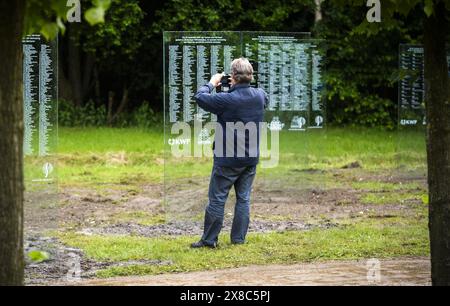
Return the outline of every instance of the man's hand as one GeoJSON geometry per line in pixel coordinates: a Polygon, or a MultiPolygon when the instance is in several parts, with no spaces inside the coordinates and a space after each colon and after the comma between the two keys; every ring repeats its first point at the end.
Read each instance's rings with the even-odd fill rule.
{"type": "Polygon", "coordinates": [[[219,74],[215,74],[211,79],[210,82],[214,87],[218,87],[220,84],[221,78],[222,78],[224,74],[220,73],[219,74]]]}

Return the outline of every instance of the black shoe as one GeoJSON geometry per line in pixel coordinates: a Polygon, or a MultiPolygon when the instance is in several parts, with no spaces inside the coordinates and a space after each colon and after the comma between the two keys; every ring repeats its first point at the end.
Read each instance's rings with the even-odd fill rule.
{"type": "Polygon", "coordinates": [[[244,242],[239,242],[231,241],[231,244],[234,245],[244,245],[245,244],[245,240],[244,242]]]}
{"type": "Polygon", "coordinates": [[[191,244],[191,248],[202,248],[206,247],[208,248],[215,249],[217,247],[217,243],[215,243],[212,245],[205,244],[203,241],[198,241],[200,242],[193,243],[191,244]]]}

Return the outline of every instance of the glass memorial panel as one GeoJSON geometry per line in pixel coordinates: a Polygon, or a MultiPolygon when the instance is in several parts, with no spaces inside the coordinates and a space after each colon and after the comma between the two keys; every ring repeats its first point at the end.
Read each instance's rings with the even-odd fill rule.
{"type": "Polygon", "coordinates": [[[426,176],[426,157],[425,136],[426,124],[425,101],[424,70],[424,50],[422,46],[418,45],[413,45],[406,44],[400,45],[399,54],[399,67],[401,77],[399,81],[398,114],[397,151],[397,165],[394,176],[401,181],[418,181],[423,180],[426,176]],[[422,164],[425,166],[419,169],[409,166],[422,164]],[[422,162],[411,162],[411,158],[420,159],[422,162]],[[413,152],[424,152],[422,155],[413,154],[413,152]],[[416,148],[419,144],[420,148],[416,148]]]}
{"type": "Polygon", "coordinates": [[[424,100],[425,96],[424,79],[424,50],[422,46],[416,45],[401,45],[400,48],[399,64],[402,77],[399,83],[399,126],[404,127],[408,126],[418,127],[427,125],[426,124],[424,100]]]}
{"type": "MultiPolygon", "coordinates": [[[[398,123],[398,131],[397,150],[399,174],[421,178],[426,177],[426,144],[425,139],[426,127],[425,96],[424,71],[425,66],[424,61],[424,49],[422,45],[401,44],[399,50],[399,68],[401,77],[399,82],[398,123]],[[419,169],[412,169],[408,166],[411,158],[419,159],[424,166],[419,169]],[[418,150],[425,153],[418,156],[410,153],[418,150]]],[[[449,69],[450,76],[450,49],[448,49],[449,69]]]]}
{"type": "Polygon", "coordinates": [[[310,64],[311,66],[311,44],[304,40],[309,37],[309,33],[289,33],[243,32],[244,56],[248,58],[254,67],[255,73],[255,78],[253,85],[265,90],[269,97],[269,104],[266,110],[266,120],[275,127],[281,127],[286,130],[306,130],[309,124],[309,111],[311,92],[308,88],[311,81],[310,64]]]}
{"type": "MultiPolygon", "coordinates": [[[[267,128],[261,132],[261,161],[254,187],[255,215],[260,211],[301,200],[306,203],[309,196],[304,193],[311,190],[313,184],[315,189],[322,187],[325,181],[309,177],[314,173],[309,165],[308,138],[316,131],[323,131],[326,116],[323,101],[322,67],[324,55],[321,42],[311,39],[309,33],[235,32],[165,32],[163,40],[164,44],[164,63],[165,145],[164,202],[168,220],[194,220],[201,222],[208,196],[208,187],[212,164],[212,145],[214,137],[215,116],[207,113],[197,107],[193,97],[199,87],[207,83],[212,75],[218,72],[228,73],[233,59],[243,56],[249,59],[255,70],[255,79],[251,86],[263,88],[269,94],[269,106],[266,113],[267,128]],[[283,194],[290,198],[287,202],[284,198],[283,194]]],[[[315,140],[323,143],[315,143],[315,150],[321,154],[325,153],[325,144],[320,136],[314,136],[315,140]]],[[[230,215],[234,209],[234,194],[232,190],[226,208],[226,216],[230,215]]]]}
{"type": "Polygon", "coordinates": [[[57,227],[57,216],[50,212],[45,212],[45,210],[56,207],[58,198],[57,175],[56,161],[58,128],[57,124],[58,102],[58,82],[57,69],[58,65],[57,48],[57,40],[49,42],[39,35],[28,35],[23,40],[23,97],[24,119],[24,154],[25,192],[25,226],[27,230],[43,230],[57,227]]]}

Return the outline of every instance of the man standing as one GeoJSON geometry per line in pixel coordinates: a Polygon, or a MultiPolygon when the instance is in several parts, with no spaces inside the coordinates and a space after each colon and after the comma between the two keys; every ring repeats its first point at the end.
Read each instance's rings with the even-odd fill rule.
{"type": "Polygon", "coordinates": [[[256,167],[259,161],[259,147],[260,125],[264,118],[264,109],[268,102],[267,94],[263,90],[250,87],[250,83],[253,79],[253,67],[247,59],[240,58],[233,61],[231,65],[231,88],[227,93],[212,94],[213,89],[219,86],[224,74],[217,74],[213,76],[208,84],[201,87],[196,94],[195,98],[199,106],[206,111],[217,115],[217,124],[214,148],[214,161],[209,188],[209,202],[205,210],[204,232],[200,241],[192,244],[191,247],[195,248],[208,247],[213,248],[217,247],[219,234],[223,226],[224,208],[230,189],[234,186],[236,194],[236,203],[231,233],[231,243],[236,244],[244,244],[248,229],[250,217],[250,198],[252,186],[256,173],[256,167]]]}

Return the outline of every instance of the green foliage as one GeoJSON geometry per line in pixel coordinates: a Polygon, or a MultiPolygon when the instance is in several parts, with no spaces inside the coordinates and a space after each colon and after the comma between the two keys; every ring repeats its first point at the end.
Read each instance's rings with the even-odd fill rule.
{"type": "MultiPolygon", "coordinates": [[[[51,40],[57,37],[60,32],[64,33],[66,29],[64,24],[67,20],[67,12],[71,8],[67,6],[67,1],[61,0],[30,0],[26,2],[25,29],[25,34],[41,33],[47,40],[51,40]]],[[[85,19],[92,25],[104,22],[104,16],[110,6],[111,0],[92,0],[92,4],[88,4],[90,8],[85,11],[85,19]]],[[[87,6],[82,6],[82,8],[89,7],[87,6]]]]}
{"type": "Polygon", "coordinates": [[[106,15],[104,16],[105,22],[92,27],[83,26],[78,29],[81,37],[82,47],[85,52],[96,54],[99,61],[107,61],[109,66],[113,61],[116,65],[120,65],[120,60],[127,61],[122,57],[129,58],[133,57],[141,45],[143,36],[145,36],[145,31],[142,26],[141,22],[143,18],[144,14],[139,5],[138,0],[129,0],[127,1],[119,0],[106,1],[111,3],[106,15]]]}
{"type": "MultiPolygon", "coordinates": [[[[402,72],[398,70],[398,43],[420,43],[422,30],[421,19],[433,13],[437,2],[445,2],[450,10],[450,0],[408,0],[402,1],[382,0],[382,23],[366,23],[366,0],[346,0],[324,1],[322,5],[323,21],[315,24],[315,0],[271,0],[259,1],[225,0],[221,1],[175,0],[158,2],[133,0],[81,0],[82,8],[87,22],[68,25],[69,36],[82,48],[80,68],[89,70],[83,64],[83,58],[94,57],[95,76],[99,91],[94,93],[93,87],[86,86],[82,103],[92,99],[106,103],[110,91],[114,91],[118,97],[126,88],[131,98],[128,107],[130,112],[141,107],[143,101],[151,99],[148,104],[151,108],[161,110],[163,101],[162,64],[163,60],[161,38],[162,30],[207,30],[212,31],[239,30],[302,32],[314,31],[314,36],[326,39],[329,48],[326,57],[325,81],[328,89],[326,96],[330,122],[341,124],[394,127],[397,118],[397,82],[402,79],[402,72]]],[[[27,0],[27,32],[41,32],[46,38],[51,38],[64,31],[67,11],[66,1],[46,0],[27,0]]],[[[129,114],[119,114],[118,126],[141,125],[149,119],[142,120],[129,114]]],[[[61,50],[67,50],[67,39],[60,39],[61,50]]],[[[90,120],[77,120],[83,122],[102,121],[89,113],[90,120]]],[[[78,121],[71,117],[66,120],[62,117],[65,123],[78,121]]],[[[62,55],[60,61],[71,60],[62,55]]],[[[103,116],[104,109],[100,109],[99,118],[103,116]]],[[[87,80],[93,77],[87,73],[87,80]]]]}
{"type": "Polygon", "coordinates": [[[67,126],[71,127],[76,126],[106,126],[107,122],[107,114],[106,107],[103,105],[98,107],[91,101],[80,107],[76,107],[73,103],[66,101],[60,101],[59,105],[58,118],[59,124],[62,126],[67,126]]]}
{"type": "Polygon", "coordinates": [[[63,22],[67,20],[66,11],[67,13],[66,1],[48,0],[31,0],[26,2],[25,27],[25,34],[41,33],[47,40],[55,39],[59,32],[65,30],[63,22]]]}
{"type": "Polygon", "coordinates": [[[34,250],[36,251],[31,251],[27,254],[29,259],[34,262],[36,263],[40,263],[46,261],[50,259],[50,255],[46,252],[42,251],[38,251],[34,250]]]}
{"type": "Polygon", "coordinates": [[[384,126],[390,128],[395,126],[397,111],[397,83],[392,81],[392,76],[398,73],[398,46],[400,42],[408,43],[413,41],[411,37],[419,35],[420,23],[414,20],[400,19],[390,22],[377,24],[377,34],[369,31],[361,32],[358,27],[367,10],[366,6],[338,5],[330,1],[323,3],[323,21],[314,28],[316,35],[326,40],[328,48],[325,81],[327,85],[327,110],[331,121],[337,124],[349,124],[361,126],[384,126]]]}
{"type": "Polygon", "coordinates": [[[261,1],[253,2],[237,0],[211,1],[189,0],[175,0],[171,1],[166,1],[163,8],[156,11],[155,15],[157,19],[153,26],[153,33],[159,33],[163,30],[187,30],[191,31],[200,30],[218,31],[229,30],[247,30],[270,31],[307,31],[314,20],[314,15],[315,5],[314,0],[284,0],[280,1],[274,0],[261,1]]]}
{"type": "MultiPolygon", "coordinates": [[[[72,103],[67,101],[61,100],[59,104],[58,119],[60,126],[73,127],[79,126],[88,127],[100,127],[108,125],[107,110],[105,105],[96,106],[94,102],[91,100],[81,107],[77,107],[72,103]]],[[[132,112],[124,112],[120,114],[114,122],[114,126],[119,127],[130,127],[149,128],[160,125],[163,116],[154,112],[147,101],[142,104],[142,105],[132,112]]]]}
{"type": "Polygon", "coordinates": [[[382,23],[368,23],[365,17],[367,9],[365,0],[339,0],[335,1],[326,1],[323,6],[324,14],[324,20],[316,29],[317,34],[326,39],[330,46],[327,58],[329,63],[326,80],[329,89],[327,93],[328,103],[328,112],[333,122],[372,126],[382,125],[393,129],[397,116],[397,83],[404,77],[405,71],[398,71],[398,43],[420,43],[423,31],[422,26],[422,19],[433,14],[436,4],[443,1],[450,11],[450,0],[411,0],[399,1],[391,0],[381,1],[382,7],[382,23]]]}
{"type": "Polygon", "coordinates": [[[135,126],[142,128],[150,128],[161,124],[162,119],[161,121],[162,116],[160,114],[156,114],[152,108],[151,108],[149,103],[148,101],[144,101],[144,102],[140,107],[135,110],[132,116],[132,125],[135,126]]]}
{"type": "Polygon", "coordinates": [[[434,5],[433,0],[425,0],[424,11],[429,18],[433,13],[434,11],[434,5]]]}
{"type": "MultiPolygon", "coordinates": [[[[141,49],[142,43],[147,35],[148,30],[143,23],[144,13],[140,7],[138,0],[111,0],[102,4],[103,1],[97,1],[93,4],[103,7],[107,7],[108,10],[104,17],[105,22],[91,26],[86,23],[78,24],[72,24],[69,26],[70,38],[81,50],[95,60],[89,64],[95,67],[84,67],[85,70],[97,72],[93,81],[97,83],[101,94],[108,95],[109,92],[114,92],[118,97],[125,89],[133,94],[136,88],[141,87],[142,77],[139,72],[148,68],[138,65],[138,53],[141,49]]],[[[114,120],[122,126],[126,126],[131,124],[129,115],[120,114],[119,120],[114,120]]],[[[86,96],[83,102],[93,99],[93,88],[92,86],[87,89],[86,96]]],[[[104,95],[101,100],[104,101],[105,109],[108,98],[104,95]]],[[[85,74],[83,78],[91,80],[91,75],[85,74]]],[[[94,100],[98,101],[100,97],[96,96],[94,100]]]]}
{"type": "Polygon", "coordinates": [[[89,9],[85,12],[85,18],[91,26],[106,22],[105,21],[105,14],[106,12],[109,8],[111,4],[111,0],[93,0],[94,7],[93,7],[89,9]]]}

